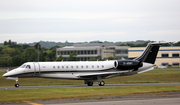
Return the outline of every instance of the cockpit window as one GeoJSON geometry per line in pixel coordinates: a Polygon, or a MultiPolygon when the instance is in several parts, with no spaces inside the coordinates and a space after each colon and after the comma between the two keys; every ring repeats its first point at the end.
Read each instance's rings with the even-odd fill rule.
{"type": "Polygon", "coordinates": [[[23,68],[27,65],[23,64],[25,65],[22,65],[18,68],[23,68]]]}
{"type": "Polygon", "coordinates": [[[27,65],[26,68],[31,69],[30,65],[27,65]]]}

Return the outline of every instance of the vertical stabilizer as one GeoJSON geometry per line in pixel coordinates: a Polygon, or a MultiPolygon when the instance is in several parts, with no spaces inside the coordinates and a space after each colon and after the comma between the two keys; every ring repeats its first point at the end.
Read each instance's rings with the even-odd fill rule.
{"type": "Polygon", "coordinates": [[[163,43],[161,42],[157,43],[159,42],[155,42],[151,43],[148,43],[148,44],[142,54],[138,57],[132,60],[137,60],[141,62],[145,62],[149,63],[154,64],[154,63],[156,59],[157,54],[159,50],[159,48],[164,42],[163,43]]]}

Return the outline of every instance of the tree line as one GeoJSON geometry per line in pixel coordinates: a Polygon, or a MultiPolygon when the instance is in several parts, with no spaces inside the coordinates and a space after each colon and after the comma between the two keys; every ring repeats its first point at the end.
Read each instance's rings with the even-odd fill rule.
{"type": "Polygon", "coordinates": [[[58,46],[53,47],[49,49],[42,47],[41,49],[41,45],[38,43],[37,43],[33,46],[25,45],[27,44],[23,45],[19,45],[15,42],[11,42],[9,39],[9,41],[5,41],[3,46],[0,47],[0,67],[4,67],[19,66],[24,63],[27,62],[34,62],[38,61],[38,51],[39,53],[39,61],[54,61],[56,58],[56,49],[58,46]]]}

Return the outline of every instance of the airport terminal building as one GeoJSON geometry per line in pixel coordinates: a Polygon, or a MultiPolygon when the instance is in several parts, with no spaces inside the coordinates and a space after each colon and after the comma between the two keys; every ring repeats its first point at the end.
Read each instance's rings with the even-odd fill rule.
{"type": "Polygon", "coordinates": [[[130,47],[126,46],[115,46],[115,44],[111,43],[86,43],[84,44],[74,44],[74,46],[68,46],[61,48],[57,48],[56,57],[60,57],[58,56],[62,55],[63,59],[64,57],[66,62],[69,57],[69,54],[73,52],[75,52],[77,55],[78,61],[87,61],[91,58],[100,58],[104,60],[107,59],[107,58],[112,56],[113,57],[119,57],[121,60],[121,57],[128,58],[128,48],[130,47]]]}
{"type": "MultiPolygon", "coordinates": [[[[115,44],[111,43],[86,43],[84,44],[74,44],[74,46],[68,46],[61,48],[57,48],[56,57],[59,57],[61,54],[65,61],[67,61],[69,57],[69,55],[70,53],[75,52],[77,55],[78,61],[87,61],[91,58],[99,58],[105,60],[109,57],[119,57],[120,60],[122,58],[120,57],[129,58],[134,58],[140,56],[143,51],[146,48],[144,47],[137,47],[119,46],[115,46],[115,44]]],[[[180,46],[169,46],[165,47],[160,47],[155,63],[157,66],[161,65],[165,65],[180,66],[180,46]]]]}

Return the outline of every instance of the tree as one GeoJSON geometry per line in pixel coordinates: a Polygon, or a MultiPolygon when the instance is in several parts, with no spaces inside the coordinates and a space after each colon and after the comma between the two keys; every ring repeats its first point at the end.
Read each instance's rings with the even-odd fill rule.
{"type": "Polygon", "coordinates": [[[55,61],[63,61],[64,59],[61,54],[55,61]]]}
{"type": "Polygon", "coordinates": [[[35,48],[41,50],[41,47],[40,43],[36,43],[34,46],[35,48]]]}
{"type": "Polygon", "coordinates": [[[8,45],[7,41],[4,41],[4,45],[8,45]]]}
{"type": "Polygon", "coordinates": [[[106,59],[111,60],[119,60],[121,58],[117,57],[113,57],[111,56],[106,59]]]}
{"type": "Polygon", "coordinates": [[[11,45],[11,40],[9,40],[8,44],[11,45]]]}
{"type": "Polygon", "coordinates": [[[95,58],[91,58],[87,61],[97,61],[97,59],[95,58]]]}
{"type": "Polygon", "coordinates": [[[12,58],[12,62],[13,66],[19,66],[24,63],[22,57],[21,57],[18,55],[12,58]]]}
{"type": "Polygon", "coordinates": [[[74,52],[70,54],[68,60],[69,61],[77,61],[78,60],[76,56],[78,55],[74,52]]]}
{"type": "Polygon", "coordinates": [[[51,50],[50,53],[49,52],[46,59],[52,61],[54,61],[56,58],[56,49],[55,48],[51,50]]]}

